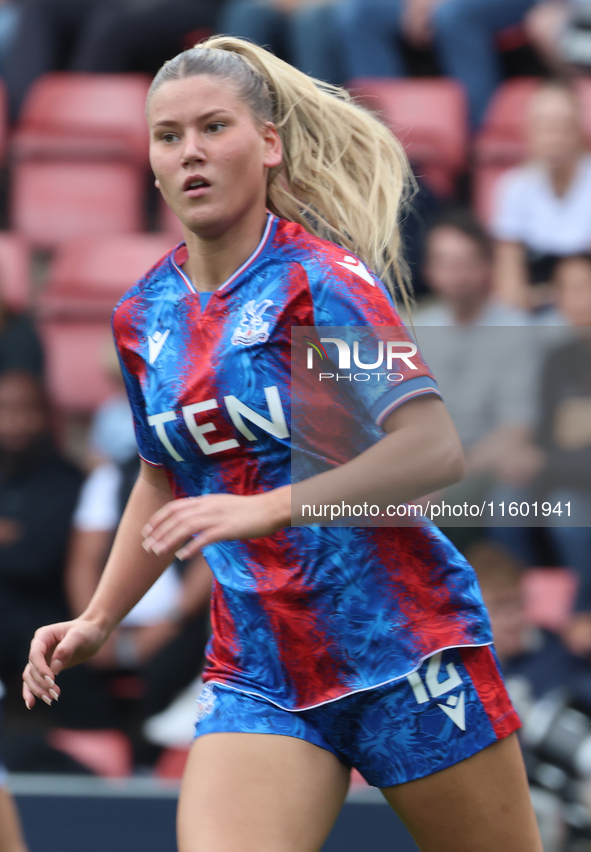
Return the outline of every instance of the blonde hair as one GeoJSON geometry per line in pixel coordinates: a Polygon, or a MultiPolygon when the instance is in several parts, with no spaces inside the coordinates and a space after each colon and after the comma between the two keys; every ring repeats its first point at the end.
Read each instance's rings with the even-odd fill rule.
{"type": "Polygon", "coordinates": [[[354,102],[345,90],[309,77],[264,49],[243,39],[225,36],[214,36],[165,63],[154,79],[148,97],[165,82],[205,73],[231,80],[258,120],[275,124],[283,145],[283,163],[269,172],[267,206],[278,216],[300,224],[310,233],[332,240],[357,255],[380,276],[393,292],[398,284],[406,307],[410,309],[410,286],[408,269],[402,257],[399,218],[402,205],[416,184],[402,145],[374,115],[354,102]]]}

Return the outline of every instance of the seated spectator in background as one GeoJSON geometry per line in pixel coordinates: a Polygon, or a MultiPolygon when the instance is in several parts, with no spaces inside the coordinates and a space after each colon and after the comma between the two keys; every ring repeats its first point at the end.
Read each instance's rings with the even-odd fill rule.
{"type": "Polygon", "coordinates": [[[467,478],[449,491],[459,495],[474,488],[477,494],[488,489],[495,480],[511,482],[519,469],[526,463],[527,440],[535,419],[533,384],[537,363],[525,314],[496,302],[492,296],[492,241],[470,213],[461,210],[448,213],[435,222],[427,234],[424,278],[437,299],[431,306],[421,307],[412,316],[421,350],[435,375],[466,452],[467,478]],[[447,327],[430,330],[420,326],[447,327]]]}
{"type": "Polygon", "coordinates": [[[563,84],[549,83],[544,85],[532,97],[527,115],[529,162],[503,175],[498,182],[492,223],[492,232],[497,241],[494,278],[497,296],[509,304],[529,311],[554,303],[553,289],[548,286],[557,258],[591,250],[591,155],[587,154],[581,121],[581,105],[572,90],[563,84]]]}
{"type": "Polygon", "coordinates": [[[560,310],[576,331],[576,339],[547,354],[542,373],[540,422],[535,437],[539,458],[536,472],[529,482],[531,499],[546,500],[553,506],[561,504],[564,515],[552,513],[548,519],[548,532],[555,547],[560,563],[575,570],[579,577],[579,589],[575,605],[576,614],[565,637],[572,650],[578,653],[591,653],[591,255],[562,259],[555,272],[560,310]],[[570,520],[566,518],[566,503],[570,503],[570,520]]]}
{"type": "MultiPolygon", "coordinates": [[[[0,852],[27,852],[27,848],[23,837],[17,812],[12,798],[6,786],[6,771],[0,759],[0,852]]],[[[4,694],[4,687],[0,680],[0,724],[2,716],[2,701],[4,694]]]]}
{"type": "Polygon", "coordinates": [[[7,63],[6,75],[11,119],[16,120],[30,86],[37,78],[46,73],[59,70],[94,72],[156,71],[165,60],[177,54],[183,48],[182,39],[190,31],[202,28],[214,28],[223,0],[22,0],[21,12],[7,63]]]}
{"type": "Polygon", "coordinates": [[[521,579],[521,566],[504,549],[487,542],[477,542],[465,554],[476,571],[484,600],[490,616],[496,651],[510,695],[524,725],[520,737],[531,788],[532,800],[542,835],[544,851],[561,852],[575,847],[564,842],[568,833],[568,810],[575,802],[582,810],[588,806],[574,759],[576,738],[571,729],[565,732],[569,719],[560,720],[561,730],[555,735],[561,746],[548,750],[544,746],[544,727],[549,721],[553,728],[558,727],[555,709],[560,714],[573,704],[590,719],[591,715],[591,668],[589,662],[571,654],[558,635],[533,624],[526,611],[521,579]],[[555,710],[548,707],[550,699],[555,710]]]}
{"type": "Polygon", "coordinates": [[[589,5],[588,0],[543,0],[533,7],[525,18],[524,25],[526,33],[530,42],[551,71],[560,76],[566,76],[573,73],[573,64],[591,66],[591,40],[588,33],[589,5]],[[579,29],[579,19],[582,23],[579,29]]]}
{"type": "Polygon", "coordinates": [[[43,350],[34,326],[29,318],[24,314],[16,314],[5,304],[0,291],[0,373],[10,370],[20,370],[37,375],[41,375],[43,371],[43,350]]]}
{"type": "MultiPolygon", "coordinates": [[[[123,669],[134,671],[141,675],[145,689],[140,704],[140,717],[145,718],[165,709],[178,693],[192,682],[199,673],[208,636],[207,616],[211,586],[211,575],[204,557],[200,555],[183,566],[182,575],[175,566],[170,566],[121,624],[98,654],[89,662],[92,667],[105,670],[123,669]]],[[[96,588],[106,561],[118,524],[139,471],[139,456],[120,464],[103,464],[94,470],[84,484],[74,517],[72,542],[66,573],[66,586],[71,612],[74,617],[84,611],[96,588]]]]}
{"type": "Polygon", "coordinates": [[[406,74],[399,40],[403,38],[419,50],[433,43],[437,51],[443,73],[460,81],[464,86],[468,96],[471,126],[475,128],[481,124],[489,99],[502,78],[495,38],[499,31],[520,22],[537,0],[343,0],[335,8],[342,41],[346,75],[349,80],[365,77],[400,77],[406,74]]]}
{"type": "Polygon", "coordinates": [[[117,73],[133,71],[142,71],[154,75],[164,62],[186,48],[218,29],[220,15],[225,5],[225,0],[138,0],[124,0],[120,2],[108,4],[95,14],[80,39],[72,70],[102,73],[117,73]]]}
{"type": "Polygon", "coordinates": [[[119,464],[137,457],[137,447],[131,410],[124,386],[123,379],[112,336],[109,335],[104,355],[104,365],[112,385],[119,390],[100,404],[94,413],[89,434],[89,467],[109,461],[119,464]]]}
{"type": "Polygon", "coordinates": [[[502,547],[486,541],[479,541],[466,550],[466,557],[475,569],[483,597],[490,616],[496,652],[512,698],[523,720],[534,702],[550,691],[560,687],[567,687],[571,692],[582,695],[591,713],[591,665],[571,654],[556,634],[536,627],[528,620],[522,588],[522,565],[502,547]]]}
{"type": "Polygon", "coordinates": [[[29,643],[34,631],[48,620],[59,621],[69,617],[63,589],[63,575],[72,517],[82,480],[82,474],[61,456],[54,447],[49,430],[49,407],[43,388],[38,379],[26,373],[10,371],[0,375],[0,677],[6,682],[10,676],[18,674],[27,660],[29,643]]]}
{"type": "Polygon", "coordinates": [[[334,0],[229,0],[226,10],[220,21],[220,31],[225,34],[247,38],[258,44],[270,48],[276,54],[311,76],[336,85],[342,84],[345,80],[341,60],[342,48],[335,30],[334,15],[334,0]]]}

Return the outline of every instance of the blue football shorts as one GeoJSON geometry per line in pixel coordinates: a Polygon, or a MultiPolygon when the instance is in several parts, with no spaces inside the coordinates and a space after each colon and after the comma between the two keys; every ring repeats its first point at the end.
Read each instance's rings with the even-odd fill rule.
{"type": "Polygon", "coordinates": [[[382,788],[403,783],[429,775],[464,760],[519,728],[521,723],[506,691],[493,647],[488,646],[451,648],[430,657],[411,675],[382,686],[354,693],[311,709],[296,711],[285,710],[260,697],[213,682],[207,683],[198,698],[196,737],[221,732],[264,733],[300,738],[331,752],[346,765],[357,769],[370,785],[382,788]]]}

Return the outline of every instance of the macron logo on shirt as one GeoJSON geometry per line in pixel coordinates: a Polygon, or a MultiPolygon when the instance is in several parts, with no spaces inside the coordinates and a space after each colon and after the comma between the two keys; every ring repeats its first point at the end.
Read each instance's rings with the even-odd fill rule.
{"type": "Polygon", "coordinates": [[[152,336],[148,335],[149,357],[149,364],[153,365],[157,359],[170,333],[170,329],[168,329],[163,333],[157,330],[152,336]]]}
{"type": "Polygon", "coordinates": [[[344,261],[337,261],[337,264],[357,275],[372,286],[375,287],[375,283],[366,267],[357,258],[350,256],[345,256],[344,261]]]}

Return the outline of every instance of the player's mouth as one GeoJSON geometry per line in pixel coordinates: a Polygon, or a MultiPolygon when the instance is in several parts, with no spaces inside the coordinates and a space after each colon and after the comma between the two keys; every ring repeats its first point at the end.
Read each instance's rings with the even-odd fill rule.
{"type": "Polygon", "coordinates": [[[203,177],[199,175],[194,175],[186,178],[183,184],[183,193],[190,198],[197,198],[202,196],[211,188],[211,184],[203,177]]]}

